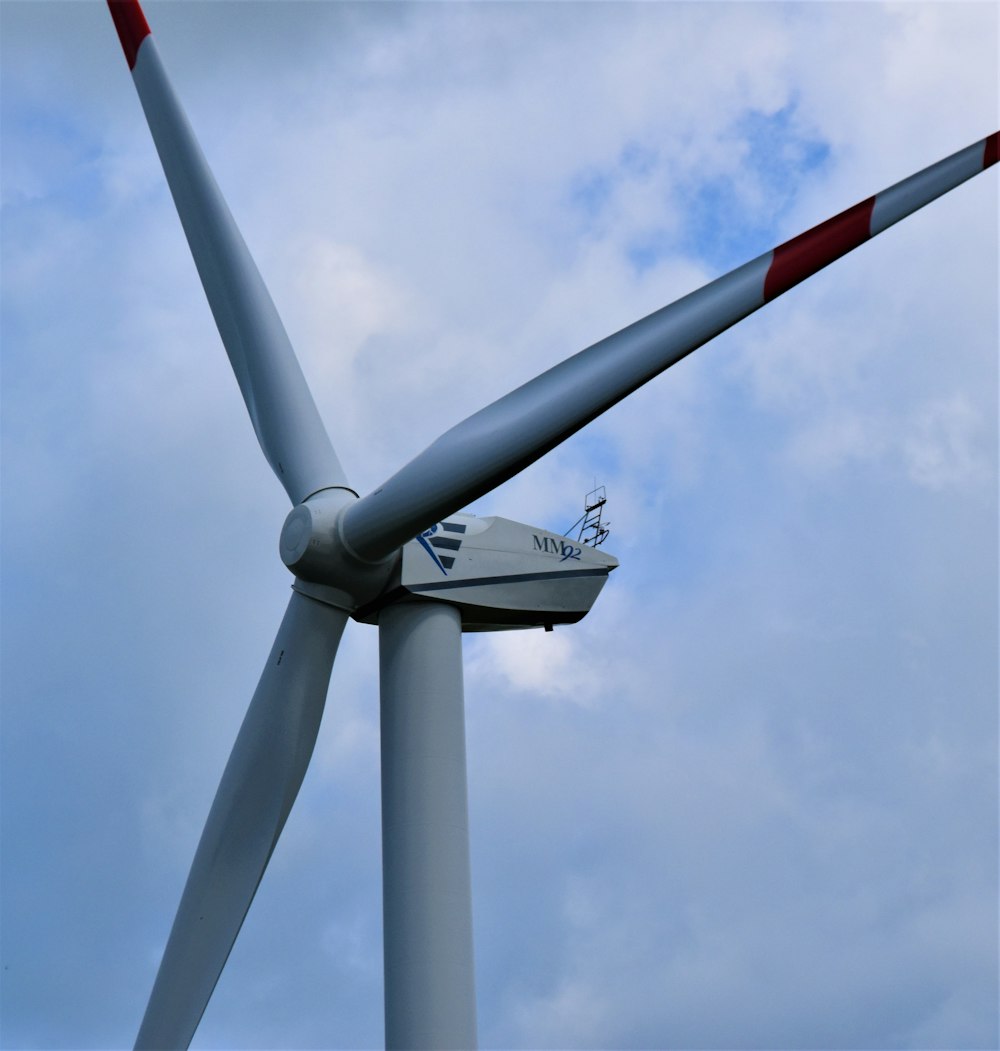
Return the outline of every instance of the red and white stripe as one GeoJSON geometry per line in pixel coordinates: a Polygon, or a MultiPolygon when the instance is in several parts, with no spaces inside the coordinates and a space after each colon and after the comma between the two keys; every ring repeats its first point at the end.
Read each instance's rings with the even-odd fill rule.
{"type": "Polygon", "coordinates": [[[763,288],[763,301],[767,302],[900,220],[976,174],[997,163],[999,132],[861,202],[775,248],[772,253],[763,288]]]}
{"type": "Polygon", "coordinates": [[[143,41],[151,32],[138,0],[108,0],[111,15],[118,33],[130,70],[134,70],[138,50],[143,41]]]}

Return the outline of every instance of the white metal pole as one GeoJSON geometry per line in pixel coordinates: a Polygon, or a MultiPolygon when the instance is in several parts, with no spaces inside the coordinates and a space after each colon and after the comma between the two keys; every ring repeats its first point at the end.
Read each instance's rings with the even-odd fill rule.
{"type": "Polygon", "coordinates": [[[387,1048],[476,1048],[476,1027],[460,615],[457,609],[434,601],[392,605],[380,613],[381,724],[385,1018],[387,1048]]]}

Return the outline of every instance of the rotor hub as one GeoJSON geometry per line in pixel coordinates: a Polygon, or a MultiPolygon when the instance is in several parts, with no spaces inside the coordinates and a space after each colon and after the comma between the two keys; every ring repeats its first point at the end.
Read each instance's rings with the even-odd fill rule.
{"type": "MultiPolygon", "coordinates": [[[[279,553],[285,565],[301,581],[323,586],[323,593],[329,592],[330,604],[352,611],[376,597],[385,586],[399,555],[398,550],[376,564],[365,562],[353,553],[343,538],[341,520],[344,511],[358,499],[357,494],[345,488],[329,488],[315,493],[291,510],[283,525],[279,542],[279,553]]],[[[318,598],[321,594],[311,588],[309,592],[318,598]]]]}

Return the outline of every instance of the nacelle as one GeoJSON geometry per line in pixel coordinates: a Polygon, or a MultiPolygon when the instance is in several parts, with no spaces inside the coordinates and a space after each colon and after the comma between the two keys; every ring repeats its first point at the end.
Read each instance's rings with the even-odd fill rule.
{"type": "Polygon", "coordinates": [[[497,517],[482,518],[458,512],[403,546],[402,557],[385,592],[373,603],[357,611],[355,618],[368,623],[377,623],[379,609],[394,602],[420,599],[444,601],[460,609],[464,631],[488,631],[575,623],[588,613],[618,560],[596,548],[532,526],[497,517]]]}

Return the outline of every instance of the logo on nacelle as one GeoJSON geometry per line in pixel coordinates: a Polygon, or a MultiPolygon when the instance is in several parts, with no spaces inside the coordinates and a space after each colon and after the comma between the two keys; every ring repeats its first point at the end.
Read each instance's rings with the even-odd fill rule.
{"type": "Polygon", "coordinates": [[[466,525],[461,523],[447,522],[442,522],[431,527],[416,538],[443,575],[447,576],[455,561],[455,555],[438,552],[458,552],[462,544],[461,535],[466,532],[466,525]],[[452,536],[439,535],[439,530],[452,536]]]}
{"type": "Polygon", "coordinates": [[[559,556],[562,563],[568,560],[581,560],[582,549],[568,541],[550,536],[539,537],[537,534],[533,534],[533,544],[535,550],[559,556]]]}

